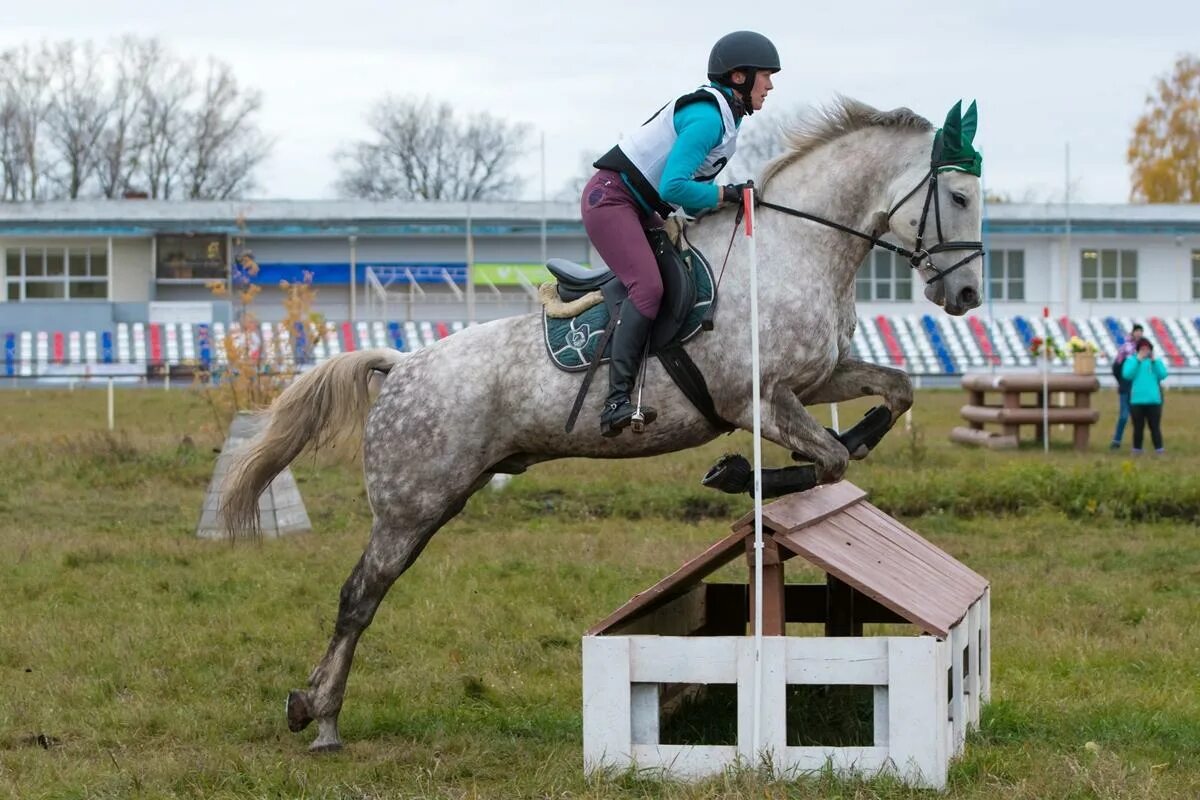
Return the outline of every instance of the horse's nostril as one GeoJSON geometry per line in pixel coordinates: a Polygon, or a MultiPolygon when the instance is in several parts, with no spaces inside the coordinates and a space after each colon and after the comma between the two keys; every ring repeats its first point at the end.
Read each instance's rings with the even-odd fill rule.
{"type": "Polygon", "coordinates": [[[977,305],[979,300],[978,293],[973,287],[965,287],[960,291],[959,296],[960,305],[966,307],[973,307],[977,305]]]}

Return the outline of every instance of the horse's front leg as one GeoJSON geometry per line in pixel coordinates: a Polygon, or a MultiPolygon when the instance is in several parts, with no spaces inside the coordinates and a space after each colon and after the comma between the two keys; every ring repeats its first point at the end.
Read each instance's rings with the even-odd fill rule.
{"type": "Polygon", "coordinates": [[[803,402],[811,404],[841,402],[868,396],[880,396],[891,412],[893,425],[913,404],[913,391],[911,381],[907,373],[902,370],[871,364],[854,358],[845,358],[840,361],[827,381],[823,384],[803,394],[803,402]]]}
{"type": "Polygon", "coordinates": [[[842,479],[849,463],[849,454],[846,448],[835,438],[812,416],[796,394],[786,386],[778,384],[763,397],[762,434],[764,438],[796,453],[803,453],[815,466],[817,483],[833,483],[842,479]]]}
{"type": "Polygon", "coordinates": [[[869,416],[851,430],[844,433],[842,438],[852,449],[851,458],[864,459],[869,452],[913,403],[912,382],[904,371],[868,363],[855,359],[847,358],[840,361],[827,382],[803,394],[803,400],[809,404],[841,402],[867,396],[880,396],[890,414],[890,420],[880,412],[881,419],[873,420],[869,416]]]}

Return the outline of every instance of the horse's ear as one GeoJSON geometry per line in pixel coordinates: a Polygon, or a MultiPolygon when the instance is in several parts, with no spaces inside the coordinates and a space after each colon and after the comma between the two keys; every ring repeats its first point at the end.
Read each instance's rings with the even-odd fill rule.
{"type": "Polygon", "coordinates": [[[973,100],[962,118],[961,136],[964,145],[968,145],[972,144],[977,130],[978,122],[977,102],[973,100]]]}
{"type": "Polygon", "coordinates": [[[962,114],[961,107],[962,103],[960,99],[951,109],[947,115],[943,127],[943,140],[945,148],[952,152],[958,151],[962,143],[962,114]]]}

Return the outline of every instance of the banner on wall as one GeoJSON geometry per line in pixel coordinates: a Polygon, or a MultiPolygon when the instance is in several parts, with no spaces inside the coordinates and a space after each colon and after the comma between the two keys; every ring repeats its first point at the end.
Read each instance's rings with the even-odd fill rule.
{"type": "Polygon", "coordinates": [[[148,305],[148,322],[152,324],[180,323],[201,324],[211,324],[213,320],[213,303],[209,301],[150,301],[148,305]]]}
{"type": "Polygon", "coordinates": [[[542,263],[481,263],[477,262],[474,266],[475,284],[480,285],[510,286],[523,284],[521,277],[534,286],[552,280],[552,276],[542,263]]]}

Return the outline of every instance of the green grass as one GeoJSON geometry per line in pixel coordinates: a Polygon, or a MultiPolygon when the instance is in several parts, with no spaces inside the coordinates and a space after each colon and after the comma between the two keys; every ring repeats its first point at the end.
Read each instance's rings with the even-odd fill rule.
{"type": "MultiPolygon", "coordinates": [[[[579,641],[582,630],[725,533],[748,503],[700,488],[697,479],[727,449],[749,453],[749,437],[737,435],[690,453],[628,463],[569,461],[534,469],[501,492],[484,491],[442,532],[390,593],[359,649],[342,716],[345,751],[315,758],[305,751],[311,734],[289,735],[281,712],[287,688],[301,686],[329,640],[340,585],[361,553],[370,520],[359,469],[353,458],[303,457],[294,468],[316,532],[283,540],[231,544],[200,541],[191,536],[222,433],[207,402],[192,392],[119,391],[116,434],[104,432],[104,393],[4,391],[0,401],[0,795],[18,798],[743,797],[911,798],[928,796],[888,780],[844,782],[825,775],[788,783],[746,771],[691,786],[631,773],[587,780],[582,776],[579,641]]],[[[1105,450],[1116,397],[1104,394],[1092,452],[1076,455],[1061,432],[1048,458],[1036,446],[1005,454],[966,449],[945,440],[964,398],[957,390],[919,393],[913,434],[897,429],[868,461],[852,465],[848,478],[872,492],[873,500],[990,579],[993,586],[993,702],[950,776],[952,798],[1175,798],[1200,796],[1200,511],[1194,465],[1200,453],[1200,394],[1171,392],[1164,419],[1169,455],[1134,459],[1105,450]]],[[[844,426],[867,406],[843,405],[844,426]]],[[[768,462],[782,466],[786,455],[768,447],[768,462]]]]}

